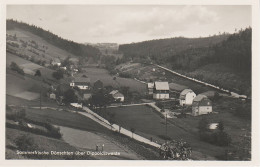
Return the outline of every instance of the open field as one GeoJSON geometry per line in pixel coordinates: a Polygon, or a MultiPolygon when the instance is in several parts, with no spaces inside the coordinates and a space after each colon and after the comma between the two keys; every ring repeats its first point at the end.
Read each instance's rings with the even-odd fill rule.
{"type": "Polygon", "coordinates": [[[142,93],[140,94],[145,94],[146,90],[146,85],[137,81],[133,79],[127,78],[116,77],[116,80],[113,80],[113,76],[110,75],[107,70],[99,68],[85,68],[86,72],[83,72],[76,75],[76,76],[80,76],[85,75],[90,78],[90,81],[92,85],[97,80],[101,80],[104,84],[104,86],[112,86],[116,88],[123,87],[121,86],[126,86],[130,88],[130,91],[137,92],[142,93]]]}
{"type": "MultiPolygon", "coordinates": [[[[36,144],[39,151],[49,151],[47,152],[54,151],[72,151],[74,152],[79,150],[70,145],[62,140],[55,139],[47,137],[26,132],[10,128],[6,128],[6,159],[27,159],[29,158],[19,155],[16,154],[17,146],[15,145],[15,141],[17,137],[24,135],[29,136],[34,142],[36,144]]],[[[44,159],[66,159],[70,157],[65,156],[57,156],[53,155],[50,157],[44,157],[44,159]]],[[[89,157],[85,157],[85,159],[93,159],[95,158],[91,157],[87,156],[89,157]]]]}
{"type": "Polygon", "coordinates": [[[104,144],[103,150],[107,152],[118,152],[121,154],[117,156],[108,156],[96,157],[99,159],[107,159],[111,160],[122,159],[142,159],[142,157],[135,155],[137,154],[131,151],[131,150],[124,147],[119,143],[115,142],[112,141],[114,140],[108,137],[103,137],[104,135],[81,130],[74,129],[66,127],[59,126],[62,134],[63,134],[63,139],[68,143],[77,148],[80,148],[81,150],[92,151],[96,151],[96,145],[98,145],[100,152],[102,149],[102,145],[104,144]]]}
{"type": "Polygon", "coordinates": [[[6,66],[10,67],[11,62],[15,62],[19,67],[23,69],[26,74],[33,75],[35,74],[36,70],[40,70],[42,77],[48,79],[53,79],[52,74],[55,71],[50,69],[39,65],[24,59],[20,57],[15,55],[8,52],[7,53],[6,62],[6,66]]]}
{"type": "MultiPolygon", "coordinates": [[[[54,58],[59,58],[63,60],[67,57],[69,56],[77,58],[76,56],[63,50],[56,47],[50,44],[38,36],[26,31],[19,29],[16,29],[12,30],[7,30],[7,34],[13,35],[16,34],[18,40],[29,41],[33,41],[37,42],[37,44],[41,46],[44,45],[48,47],[47,51],[43,54],[45,55],[44,59],[49,60],[53,59],[54,58]]],[[[27,55],[36,56],[29,52],[27,50],[23,50],[23,52],[25,51],[27,55]]]]}
{"type": "MultiPolygon", "coordinates": [[[[154,141],[157,141],[162,144],[165,140],[166,127],[165,124],[165,119],[161,117],[159,113],[150,108],[146,106],[133,106],[131,107],[127,107],[107,108],[105,112],[108,112],[116,114],[114,118],[116,123],[129,130],[132,128],[135,128],[135,133],[139,134],[145,137],[150,139],[152,137],[154,141]]],[[[168,119],[167,130],[167,136],[173,139],[178,140],[182,139],[190,143],[192,147],[195,152],[201,152],[199,153],[210,158],[222,155],[227,147],[221,147],[217,146],[201,141],[200,140],[198,134],[198,122],[201,120],[202,116],[196,117],[190,117],[179,119],[168,119]]],[[[208,118],[211,122],[218,122],[221,120],[224,122],[225,130],[230,136],[235,137],[233,141],[236,142],[241,139],[239,138],[250,126],[249,121],[242,120],[229,113],[223,112],[225,113],[205,115],[204,117],[208,118]],[[245,129],[243,133],[243,129],[245,129]]],[[[197,154],[194,155],[197,156],[197,154]]]]}

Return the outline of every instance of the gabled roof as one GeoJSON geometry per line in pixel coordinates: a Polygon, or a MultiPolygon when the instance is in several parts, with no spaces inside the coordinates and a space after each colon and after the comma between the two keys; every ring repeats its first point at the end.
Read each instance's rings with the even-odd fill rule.
{"type": "Polygon", "coordinates": [[[196,96],[193,101],[195,101],[199,102],[205,98],[207,99],[207,96],[200,94],[196,96]]]}
{"type": "Polygon", "coordinates": [[[180,94],[180,96],[183,96],[190,92],[192,93],[193,91],[190,89],[184,89],[180,94]]]}
{"type": "Polygon", "coordinates": [[[147,84],[148,88],[154,88],[154,83],[149,83],[147,84]]]}
{"type": "Polygon", "coordinates": [[[168,82],[155,82],[154,85],[155,89],[158,90],[169,90],[169,86],[168,82]]]}
{"type": "Polygon", "coordinates": [[[119,92],[117,91],[119,90],[114,90],[109,93],[109,94],[113,95],[119,92]]]}

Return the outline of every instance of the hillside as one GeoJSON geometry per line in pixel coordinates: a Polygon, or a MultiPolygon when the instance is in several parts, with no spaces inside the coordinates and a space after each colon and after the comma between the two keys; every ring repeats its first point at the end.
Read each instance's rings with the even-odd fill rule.
{"type": "Polygon", "coordinates": [[[60,37],[50,32],[36,26],[27,24],[25,23],[19,22],[12,20],[7,20],[6,25],[7,23],[7,31],[9,30],[20,29],[31,33],[39,37],[58,48],[66,51],[76,56],[81,57],[90,58],[90,57],[96,60],[97,60],[100,55],[100,54],[99,50],[89,45],[80,44],[73,41],[67,40],[60,37]]]}
{"type": "Polygon", "coordinates": [[[119,50],[124,54],[124,58],[132,59],[134,62],[151,63],[151,62],[162,65],[166,67],[191,77],[204,81],[206,81],[213,84],[236,92],[243,93],[250,96],[251,94],[251,33],[251,28],[247,28],[231,35],[224,34],[222,35],[204,38],[196,38],[192,39],[186,38],[176,38],[156,40],[124,45],[119,45],[119,50]]]}
{"type": "Polygon", "coordinates": [[[119,47],[119,51],[123,53],[125,57],[133,59],[138,59],[145,60],[146,58],[150,58],[153,62],[160,63],[158,64],[163,63],[168,59],[171,57],[175,56],[179,53],[186,50],[191,49],[201,48],[205,48],[209,47],[226,39],[230,35],[228,34],[224,34],[220,35],[216,35],[211,37],[201,38],[190,38],[178,37],[174,38],[162,39],[147,41],[136,43],[127,44],[121,45],[119,47]]]}

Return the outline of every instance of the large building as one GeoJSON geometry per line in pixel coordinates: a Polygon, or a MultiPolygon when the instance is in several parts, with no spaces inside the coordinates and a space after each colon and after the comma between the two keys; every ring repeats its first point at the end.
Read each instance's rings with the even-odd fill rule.
{"type": "Polygon", "coordinates": [[[153,99],[169,99],[169,86],[168,82],[154,82],[153,97],[153,99]]]}
{"type": "Polygon", "coordinates": [[[192,105],[193,101],[196,96],[196,94],[190,89],[184,89],[180,94],[180,95],[179,99],[180,103],[181,106],[188,105],[192,105]]]}
{"type": "Polygon", "coordinates": [[[112,97],[113,97],[115,101],[122,102],[124,102],[124,95],[117,90],[114,90],[109,93],[112,97]]]}
{"type": "Polygon", "coordinates": [[[199,94],[199,95],[194,98],[192,105],[192,115],[195,116],[201,115],[204,114],[208,114],[212,112],[212,104],[211,100],[209,100],[207,96],[199,94]]]}
{"type": "Polygon", "coordinates": [[[84,90],[89,89],[90,83],[90,79],[88,78],[82,77],[78,77],[74,79],[73,79],[71,83],[70,84],[71,87],[77,87],[82,90],[84,90]]]}

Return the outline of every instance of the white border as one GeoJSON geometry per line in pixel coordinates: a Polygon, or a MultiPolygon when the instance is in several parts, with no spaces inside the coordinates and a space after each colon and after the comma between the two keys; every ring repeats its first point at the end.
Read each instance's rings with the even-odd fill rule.
{"type": "Polygon", "coordinates": [[[260,94],[259,87],[260,83],[259,76],[260,69],[259,65],[260,63],[259,54],[260,56],[259,48],[260,44],[259,23],[260,18],[259,7],[259,0],[55,0],[55,2],[48,0],[2,0],[0,3],[0,18],[1,22],[0,26],[0,53],[1,57],[0,66],[0,77],[1,81],[0,83],[2,94],[1,92],[0,103],[1,110],[0,121],[1,121],[0,128],[0,166],[22,166],[45,166],[49,165],[54,166],[87,166],[85,165],[94,166],[141,166],[175,166],[179,165],[186,166],[260,166],[259,137],[259,114],[260,110],[259,105],[260,94]],[[5,160],[5,94],[5,87],[6,83],[5,81],[6,67],[5,69],[6,61],[6,50],[5,52],[6,44],[5,40],[6,34],[6,5],[9,4],[60,4],[78,4],[111,5],[252,5],[252,27],[253,31],[252,59],[252,110],[253,111],[252,118],[252,161],[184,161],[139,161],[135,160],[125,161],[117,160],[115,161],[111,160],[107,161],[101,160],[67,160],[63,161],[59,160],[5,160]]]}

